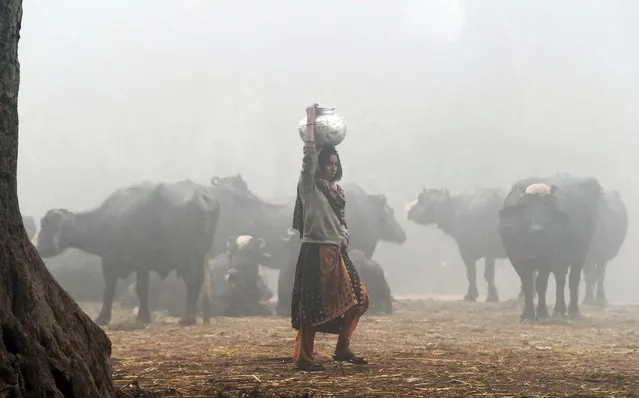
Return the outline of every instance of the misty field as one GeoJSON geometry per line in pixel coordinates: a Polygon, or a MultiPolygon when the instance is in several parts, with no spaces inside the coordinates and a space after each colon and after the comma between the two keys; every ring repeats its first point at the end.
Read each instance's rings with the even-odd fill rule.
{"type": "MultiPolygon", "coordinates": [[[[543,397],[570,396],[589,397],[612,396],[637,396],[639,390],[639,306],[612,306],[606,310],[582,307],[582,318],[573,322],[550,321],[544,324],[524,325],[519,324],[520,305],[513,300],[497,304],[473,303],[427,299],[397,301],[395,314],[388,316],[364,316],[352,344],[353,350],[368,357],[370,364],[361,367],[333,362],[331,358],[336,336],[318,335],[315,349],[317,358],[327,367],[325,372],[309,373],[294,371],[290,358],[294,335],[287,317],[216,318],[209,326],[180,327],[175,319],[157,316],[153,323],[145,328],[134,324],[130,312],[118,311],[107,331],[113,344],[112,358],[115,383],[122,388],[121,396],[239,397],[284,396],[453,397],[486,396],[520,396],[543,397]]],[[[97,312],[95,306],[82,306],[91,316],[97,312]]]]}

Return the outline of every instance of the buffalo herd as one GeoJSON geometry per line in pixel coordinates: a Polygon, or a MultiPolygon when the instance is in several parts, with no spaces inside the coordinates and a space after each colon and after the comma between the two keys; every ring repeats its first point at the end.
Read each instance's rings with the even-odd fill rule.
{"type": "MultiPolygon", "coordinates": [[[[75,212],[60,208],[50,210],[42,217],[38,234],[33,217],[23,217],[25,229],[43,259],[52,258],[72,247],[99,257],[104,285],[102,308],[95,321],[102,325],[110,323],[118,280],[134,275],[136,280],[120,298],[120,304],[134,308],[138,322],[149,323],[153,310],[164,310],[181,317],[181,324],[194,324],[200,315],[207,324],[212,316],[271,315],[269,307],[263,304],[273,296],[266,283],[263,268],[278,270],[276,314],[283,316],[290,314],[292,283],[301,240],[291,227],[295,196],[277,204],[262,199],[250,191],[241,175],[214,178],[206,185],[186,180],[170,183],[142,183],[118,189],[94,210],[75,212]]],[[[625,239],[628,220],[626,208],[618,191],[604,191],[597,179],[563,174],[550,177],[533,177],[516,181],[508,190],[482,189],[454,194],[445,189],[426,188],[405,209],[405,217],[411,222],[424,226],[433,224],[454,240],[466,269],[468,287],[464,300],[475,302],[478,298],[476,262],[483,258],[488,302],[500,301],[495,279],[496,259],[507,259],[519,276],[524,307],[521,319],[526,322],[549,317],[545,300],[549,275],[554,275],[557,291],[553,315],[574,317],[579,314],[578,291],[582,271],[587,282],[584,303],[605,305],[604,278],[606,266],[618,253],[625,239]],[[568,277],[569,303],[563,296],[568,277]]],[[[370,312],[389,314],[393,312],[393,297],[382,266],[372,258],[379,241],[401,245],[408,239],[385,195],[367,193],[359,184],[343,184],[347,202],[346,219],[351,237],[349,253],[368,289],[371,300],[370,312]]]]}

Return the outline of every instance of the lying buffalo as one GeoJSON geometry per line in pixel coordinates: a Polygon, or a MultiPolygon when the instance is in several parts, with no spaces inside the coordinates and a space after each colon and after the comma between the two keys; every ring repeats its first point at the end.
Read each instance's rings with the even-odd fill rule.
{"type": "MultiPolygon", "coordinates": [[[[396,218],[393,210],[388,204],[384,195],[369,194],[356,184],[350,183],[343,186],[346,198],[346,221],[350,235],[349,250],[361,250],[367,258],[371,258],[379,241],[385,241],[402,245],[408,237],[396,218]]],[[[301,243],[300,239],[291,239],[289,235],[279,240],[286,242],[279,256],[282,265],[280,269],[278,280],[278,296],[277,311],[278,315],[285,315],[290,314],[291,297],[294,279],[295,269],[301,243]]],[[[291,226],[293,211],[292,205],[286,218],[288,229],[291,226]]],[[[289,234],[299,234],[289,229],[289,234]]]]}
{"type": "Polygon", "coordinates": [[[578,290],[582,269],[588,253],[597,221],[597,209],[601,192],[601,186],[595,178],[583,178],[566,175],[561,175],[550,178],[528,178],[516,182],[504,200],[503,207],[499,212],[500,218],[499,230],[505,249],[514,268],[520,277],[524,294],[525,307],[521,317],[523,321],[531,321],[535,319],[549,317],[545,300],[549,273],[554,273],[557,287],[555,314],[561,316],[566,314],[564,291],[567,271],[570,270],[569,282],[570,298],[568,313],[571,317],[578,315],[578,290]],[[533,301],[533,273],[537,271],[536,285],[538,304],[536,314],[533,301]]]}
{"type": "Polygon", "coordinates": [[[220,203],[210,196],[205,188],[187,180],[174,183],[143,183],[120,189],[111,194],[98,209],[80,213],[73,213],[64,209],[49,210],[41,221],[41,230],[38,236],[37,247],[41,256],[45,258],[55,256],[72,247],[97,255],[101,258],[105,286],[102,310],[95,322],[103,326],[111,320],[112,304],[118,279],[124,279],[135,271],[137,282],[137,292],[140,302],[140,308],[137,319],[142,322],[150,322],[150,311],[148,301],[149,273],[155,270],[163,279],[173,270],[184,279],[187,288],[186,301],[186,312],[181,320],[183,324],[195,324],[196,305],[201,289],[205,271],[207,254],[210,250],[220,213],[220,203]]]}
{"type": "Polygon", "coordinates": [[[372,314],[381,313],[391,314],[393,311],[393,300],[390,287],[385,277],[384,272],[380,264],[374,260],[368,258],[362,250],[349,250],[349,256],[358,271],[361,279],[366,286],[369,296],[370,303],[368,311],[372,314]]]}
{"type": "MultiPolygon", "coordinates": [[[[228,316],[270,315],[271,311],[266,308],[260,303],[272,299],[272,294],[267,285],[265,276],[260,272],[260,264],[270,261],[270,254],[264,250],[264,239],[244,235],[234,238],[227,239],[227,248],[225,252],[218,255],[209,261],[209,278],[204,281],[204,291],[210,290],[210,296],[202,295],[198,305],[200,311],[205,314],[228,316]]],[[[164,280],[152,277],[150,285],[150,305],[153,310],[166,310],[169,315],[175,316],[184,305],[183,294],[184,287],[177,278],[169,277],[164,280]]],[[[138,306],[133,289],[134,285],[131,285],[127,294],[122,297],[121,302],[124,307],[138,306]]],[[[209,319],[205,317],[204,322],[209,324],[209,319]]]]}
{"type": "Polygon", "coordinates": [[[598,207],[597,226],[589,252],[583,268],[586,285],[584,304],[596,304],[602,306],[607,304],[604,288],[604,280],[607,263],[616,257],[625,239],[628,226],[628,218],[626,206],[617,191],[602,193],[598,207]],[[596,284],[596,296],[593,292],[596,284]]]}
{"type": "Polygon", "coordinates": [[[495,302],[499,301],[497,288],[495,284],[495,262],[497,258],[505,258],[506,254],[498,231],[499,219],[498,212],[502,205],[504,194],[500,189],[480,189],[473,192],[469,192],[452,195],[445,189],[424,189],[418,196],[416,200],[408,204],[406,208],[407,219],[421,225],[427,225],[434,224],[445,233],[454,239],[466,268],[466,272],[469,285],[464,300],[469,301],[476,301],[479,295],[477,287],[476,274],[476,261],[484,257],[485,270],[484,274],[488,287],[487,302],[495,302]]]}
{"type": "Polygon", "coordinates": [[[214,260],[211,274],[213,287],[212,291],[224,307],[224,315],[231,316],[272,315],[271,311],[265,308],[260,302],[272,299],[272,293],[268,287],[264,275],[260,273],[260,266],[271,259],[271,255],[265,251],[265,239],[245,235],[229,242],[227,257],[219,256],[214,260]],[[224,278],[225,284],[220,284],[221,280],[215,277],[217,269],[226,273],[224,278]]]}

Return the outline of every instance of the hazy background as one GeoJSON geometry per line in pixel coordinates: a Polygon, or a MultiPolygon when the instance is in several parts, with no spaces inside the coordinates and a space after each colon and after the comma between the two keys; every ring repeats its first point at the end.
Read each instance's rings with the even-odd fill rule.
{"type": "MultiPolygon", "coordinates": [[[[630,210],[630,230],[621,254],[607,269],[607,294],[612,301],[639,300],[636,219],[639,111],[639,1],[479,1],[431,0],[346,2],[334,0],[316,2],[284,0],[235,2],[146,0],[101,2],[32,0],[25,2],[19,54],[21,63],[19,177],[21,213],[39,218],[51,207],[64,207],[78,212],[98,205],[112,190],[143,180],[176,180],[189,178],[206,184],[211,176],[241,173],[253,191],[266,198],[294,195],[302,149],[296,126],[308,104],[336,105],[349,124],[348,137],[340,147],[346,180],[359,183],[369,192],[386,194],[410,236],[404,247],[381,243],[375,256],[383,264],[395,294],[450,293],[462,297],[467,287],[463,265],[451,240],[435,229],[406,223],[402,208],[424,187],[448,187],[452,192],[481,186],[506,188],[517,178],[561,172],[597,176],[606,189],[619,189],[630,210]]],[[[516,294],[520,285],[508,262],[502,262],[497,274],[502,297],[516,294]]],[[[483,264],[478,271],[478,287],[484,301],[483,264]]]]}

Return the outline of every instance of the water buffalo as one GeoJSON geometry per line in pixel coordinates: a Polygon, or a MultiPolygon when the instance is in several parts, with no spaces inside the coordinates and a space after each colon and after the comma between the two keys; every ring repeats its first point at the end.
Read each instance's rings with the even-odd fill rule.
{"type": "Polygon", "coordinates": [[[105,286],[102,310],[96,320],[99,325],[109,324],[117,281],[135,272],[140,308],[136,319],[141,322],[150,322],[150,311],[148,301],[149,273],[155,270],[163,279],[173,270],[184,279],[187,288],[186,301],[186,312],[181,320],[182,324],[195,324],[197,300],[201,290],[206,266],[206,259],[212,243],[220,213],[220,203],[209,195],[206,188],[187,180],[179,182],[154,184],[146,182],[117,190],[106,199],[98,209],[80,213],[73,213],[65,209],[54,209],[47,212],[41,221],[41,230],[38,236],[37,250],[43,258],[55,256],[72,247],[97,255],[101,258],[105,286]]]}
{"type": "MultiPolygon", "coordinates": [[[[349,250],[361,250],[367,258],[371,258],[377,245],[380,240],[399,244],[403,244],[407,237],[405,232],[395,217],[393,209],[389,206],[384,195],[367,194],[358,184],[350,183],[343,186],[346,198],[346,221],[350,235],[349,250]]],[[[287,230],[290,235],[278,238],[286,244],[282,247],[283,253],[279,257],[282,264],[278,278],[278,291],[277,314],[282,315],[290,314],[290,308],[295,269],[301,243],[298,232],[290,230],[293,212],[292,205],[287,218],[287,230]],[[292,235],[298,237],[292,240],[292,235]]]]}
{"type": "Polygon", "coordinates": [[[586,285],[584,304],[596,304],[604,307],[607,303],[604,290],[604,280],[607,263],[616,257],[625,239],[628,226],[628,217],[626,207],[618,191],[610,191],[602,194],[598,207],[597,226],[587,258],[583,268],[586,285]],[[593,293],[596,284],[596,297],[593,293]]]}
{"type": "Polygon", "coordinates": [[[568,314],[571,318],[577,316],[579,311],[578,292],[581,273],[590,247],[597,220],[597,209],[601,192],[601,186],[595,178],[584,178],[567,175],[561,175],[550,178],[531,178],[523,179],[515,183],[504,200],[503,206],[499,212],[499,231],[509,260],[520,277],[524,296],[524,310],[521,316],[522,321],[534,321],[535,317],[539,319],[549,317],[545,299],[549,273],[554,273],[557,287],[557,295],[554,311],[556,315],[563,316],[567,313],[564,292],[567,271],[570,270],[569,282],[570,298],[568,314]],[[536,286],[538,301],[536,314],[533,301],[533,274],[537,270],[536,286]]]}
{"type": "MultiPolygon", "coordinates": [[[[259,302],[271,300],[272,294],[267,285],[265,277],[260,271],[260,264],[270,261],[270,254],[265,251],[263,239],[246,235],[233,238],[228,238],[226,242],[227,250],[209,261],[209,278],[204,281],[203,291],[210,291],[211,295],[201,295],[198,306],[203,314],[209,313],[213,315],[240,316],[271,314],[259,302]]],[[[183,293],[184,287],[177,278],[169,277],[165,279],[152,278],[150,282],[150,305],[153,310],[166,310],[168,314],[172,316],[177,315],[184,304],[183,293]]],[[[132,307],[138,304],[134,291],[134,284],[131,284],[127,293],[121,298],[121,302],[124,307],[132,307]]],[[[203,323],[209,323],[209,319],[205,318],[203,323]]]]}
{"type": "Polygon", "coordinates": [[[374,260],[367,257],[363,251],[359,250],[349,250],[349,255],[368,291],[370,301],[369,312],[372,314],[383,312],[390,315],[393,311],[393,300],[388,282],[385,277],[384,272],[380,264],[374,260]]]}
{"type": "Polygon", "coordinates": [[[476,274],[476,262],[483,257],[485,266],[484,276],[488,285],[487,302],[499,302],[497,289],[495,283],[495,259],[507,257],[498,232],[499,219],[498,212],[501,207],[504,194],[500,189],[479,189],[475,191],[451,195],[447,189],[423,189],[416,200],[406,205],[406,213],[407,219],[421,225],[434,224],[445,233],[454,239],[466,268],[466,272],[469,285],[464,300],[469,301],[476,301],[479,295],[477,287],[476,274]]]}
{"type": "MultiPolygon", "coordinates": [[[[271,311],[265,309],[259,302],[271,300],[272,294],[265,282],[265,278],[260,273],[259,266],[271,260],[271,255],[264,250],[266,245],[265,240],[245,235],[228,242],[228,254],[225,258],[219,256],[217,262],[213,261],[211,276],[215,275],[218,269],[225,273],[224,279],[225,283],[212,289],[213,292],[224,305],[224,314],[227,316],[270,315],[271,311]]],[[[219,278],[214,278],[210,280],[212,284],[221,282],[219,278]]]]}

